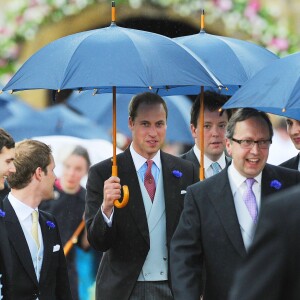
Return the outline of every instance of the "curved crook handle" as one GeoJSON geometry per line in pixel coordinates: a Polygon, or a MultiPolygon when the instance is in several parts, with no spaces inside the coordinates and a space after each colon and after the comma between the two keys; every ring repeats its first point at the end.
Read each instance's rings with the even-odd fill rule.
{"type": "MultiPolygon", "coordinates": [[[[125,186],[122,186],[123,194],[123,199],[121,201],[117,200],[114,201],[114,206],[118,208],[123,208],[128,204],[129,198],[129,189],[127,185],[123,185],[125,186]]],[[[114,165],[112,167],[112,176],[118,176],[118,172],[117,167],[118,166],[114,165]]]]}
{"type": "Polygon", "coordinates": [[[122,186],[123,194],[123,198],[121,202],[119,200],[115,200],[114,202],[114,206],[118,208],[123,208],[128,204],[129,198],[129,189],[127,185],[123,185],[125,186],[122,186]]]}

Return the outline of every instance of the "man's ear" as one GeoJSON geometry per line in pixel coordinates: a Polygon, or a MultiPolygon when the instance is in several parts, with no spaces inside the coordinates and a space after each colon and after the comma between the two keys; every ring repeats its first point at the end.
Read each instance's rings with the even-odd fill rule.
{"type": "Polygon", "coordinates": [[[232,157],[232,151],[231,146],[232,148],[231,140],[227,138],[225,139],[226,151],[230,157],[231,155],[232,157]]]}
{"type": "Polygon", "coordinates": [[[131,131],[132,129],[132,128],[134,125],[134,123],[131,117],[128,117],[128,127],[131,131]]]}
{"type": "Polygon", "coordinates": [[[197,138],[197,131],[196,133],[197,128],[192,124],[190,124],[190,128],[193,138],[197,138]]]}
{"type": "Polygon", "coordinates": [[[42,177],[42,172],[43,172],[41,168],[42,167],[38,167],[35,171],[34,175],[36,179],[40,181],[42,177]]]}

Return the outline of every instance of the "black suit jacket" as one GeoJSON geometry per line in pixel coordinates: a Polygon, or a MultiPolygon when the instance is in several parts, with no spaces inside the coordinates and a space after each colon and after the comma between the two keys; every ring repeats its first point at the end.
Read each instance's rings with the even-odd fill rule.
{"type": "Polygon", "coordinates": [[[4,200],[3,207],[6,214],[4,219],[10,243],[11,255],[11,280],[9,284],[11,299],[16,300],[34,300],[38,297],[41,300],[71,300],[72,298],[70,290],[65,259],[61,243],[57,224],[53,216],[40,210],[39,213],[39,221],[43,237],[44,249],[44,254],[39,283],[37,280],[28,245],[24,234],[16,214],[7,197],[4,200]],[[51,221],[56,224],[56,228],[48,228],[46,221],[51,221]],[[56,245],[60,245],[60,251],[53,252],[53,248],[56,245]]]}
{"type": "Polygon", "coordinates": [[[280,165],[280,166],[285,167],[291,169],[298,170],[299,160],[299,154],[294,157],[286,161],[281,164],[280,165]]]}
{"type": "MultiPolygon", "coordinates": [[[[182,158],[186,160],[190,161],[196,166],[198,174],[198,178],[199,177],[199,173],[200,165],[199,160],[196,156],[194,151],[192,147],[189,151],[181,155],[180,154],[180,158],[182,158]]],[[[225,156],[226,165],[227,165],[231,162],[231,158],[227,156],[225,156]]]]}
{"type": "MultiPolygon", "coordinates": [[[[2,295],[5,300],[11,299],[10,297],[9,282],[11,282],[11,255],[9,242],[6,228],[4,219],[5,217],[6,216],[2,217],[0,215],[0,274],[2,275],[1,279],[2,289],[2,295]]],[[[4,211],[3,206],[3,202],[1,198],[0,203],[0,208],[3,212],[4,211]]]]}
{"type": "MultiPolygon", "coordinates": [[[[199,300],[201,292],[200,291],[202,285],[201,278],[204,263],[205,269],[206,281],[204,291],[204,300],[214,300],[227,299],[229,289],[231,285],[234,273],[242,260],[246,255],[246,253],[235,208],[234,201],[228,177],[228,167],[218,174],[193,185],[188,188],[183,212],[171,243],[171,262],[170,260],[172,279],[172,284],[175,300],[199,300]]],[[[270,186],[271,181],[276,179],[281,182],[283,189],[299,183],[300,179],[299,172],[276,166],[266,165],[262,173],[261,207],[265,201],[266,196],[279,191],[270,186]]]]}
{"type": "Polygon", "coordinates": [[[300,300],[300,262],[299,258],[300,250],[300,240],[299,236],[300,220],[300,188],[299,185],[280,193],[270,198],[261,212],[261,216],[257,227],[257,231],[252,245],[249,250],[249,255],[239,271],[236,273],[235,282],[231,291],[231,295],[230,300],[255,300],[260,299],[283,300],[300,300]]]}
{"type": "MultiPolygon", "coordinates": [[[[150,244],[149,234],[147,220],[138,179],[130,151],[129,148],[117,156],[119,172],[119,177],[122,185],[128,185],[130,194],[129,204],[124,208],[120,209],[114,208],[113,224],[111,228],[108,227],[104,220],[100,209],[103,197],[103,189],[104,181],[111,176],[111,159],[106,160],[95,165],[90,168],[87,184],[86,209],[85,215],[89,241],[95,249],[105,252],[102,259],[98,272],[96,282],[96,299],[110,299],[127,300],[130,296],[141,270],[151,245],[150,244]]],[[[167,247],[169,248],[170,241],[178,222],[183,206],[184,194],[180,193],[186,190],[187,186],[198,181],[195,168],[192,163],[186,161],[174,156],[161,152],[162,171],[165,195],[167,247]],[[182,172],[182,177],[178,178],[171,173],[175,170],[182,172]]]]}

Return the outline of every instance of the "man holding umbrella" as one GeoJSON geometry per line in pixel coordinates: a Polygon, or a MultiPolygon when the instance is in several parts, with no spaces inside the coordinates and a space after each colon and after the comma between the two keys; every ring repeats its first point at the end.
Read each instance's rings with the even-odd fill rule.
{"type": "Polygon", "coordinates": [[[88,178],[85,215],[89,242],[97,250],[105,252],[98,271],[96,283],[96,299],[116,299],[120,300],[135,299],[173,299],[169,284],[169,247],[171,238],[176,227],[183,207],[183,200],[186,188],[197,181],[197,171],[192,163],[165,153],[160,150],[164,142],[167,126],[167,107],[161,96],[151,93],[144,93],[134,96],[129,105],[129,127],[132,133],[132,142],[129,148],[117,156],[119,171],[119,177],[111,176],[111,159],[106,160],[91,167],[88,178]],[[128,185],[130,192],[129,204],[123,209],[114,209],[114,201],[121,198],[120,183],[128,185]]]}

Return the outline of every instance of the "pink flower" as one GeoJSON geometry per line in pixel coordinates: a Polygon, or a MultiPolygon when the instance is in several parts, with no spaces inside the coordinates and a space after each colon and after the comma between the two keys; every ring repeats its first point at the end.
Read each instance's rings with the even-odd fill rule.
{"type": "Polygon", "coordinates": [[[213,0],[215,6],[216,6],[223,11],[230,11],[228,10],[232,9],[233,3],[232,5],[232,0],[213,0]]]}
{"type": "Polygon", "coordinates": [[[251,20],[255,19],[260,9],[260,5],[259,1],[255,0],[251,0],[247,6],[244,12],[245,17],[246,17],[250,20],[251,20]]]}
{"type": "Polygon", "coordinates": [[[289,44],[287,39],[283,38],[279,38],[275,37],[271,39],[270,45],[276,48],[280,51],[285,51],[289,48],[289,44]]]}

